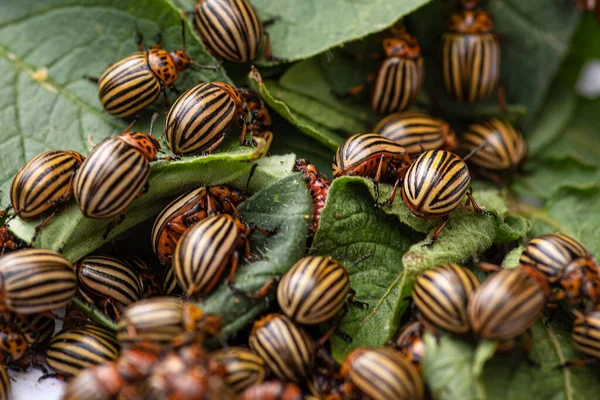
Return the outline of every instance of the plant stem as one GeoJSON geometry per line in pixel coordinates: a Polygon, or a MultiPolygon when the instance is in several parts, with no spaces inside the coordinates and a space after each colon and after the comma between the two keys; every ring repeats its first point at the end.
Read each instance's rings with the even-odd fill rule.
{"type": "Polygon", "coordinates": [[[97,310],[98,309],[93,308],[79,299],[74,297],[72,300],[73,305],[82,312],[89,318],[94,322],[110,330],[115,331],[117,330],[117,325],[97,310]]]}

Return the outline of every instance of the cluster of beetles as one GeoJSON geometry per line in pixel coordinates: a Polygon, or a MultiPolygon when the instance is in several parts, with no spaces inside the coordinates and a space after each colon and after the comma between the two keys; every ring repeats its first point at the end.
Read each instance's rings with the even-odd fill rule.
{"type": "MultiPolygon", "coordinates": [[[[107,112],[118,118],[136,116],[164,94],[168,111],[160,140],[151,133],[130,131],[137,119],[122,133],[96,144],[87,157],[70,150],[49,150],[28,161],[13,178],[5,219],[41,220],[28,244],[16,239],[6,226],[0,228],[2,251],[0,258],[0,399],[10,399],[10,380],[6,369],[34,366],[68,382],[63,398],[70,400],[147,399],[418,399],[429,397],[421,376],[425,348],[423,337],[426,332],[440,338],[442,331],[472,340],[488,339],[499,342],[497,352],[521,346],[527,359],[532,326],[544,309],[564,300],[575,316],[572,335],[574,346],[590,359],[568,361],[558,367],[565,368],[600,359],[600,267],[588,250],[572,238],[558,234],[539,236],[525,245],[517,267],[509,270],[483,262],[477,267],[492,274],[481,283],[470,268],[454,264],[438,265],[417,277],[412,296],[417,319],[403,327],[396,339],[381,347],[355,347],[339,365],[327,349],[332,335],[353,341],[339,326],[350,307],[369,308],[352,289],[347,268],[334,258],[311,255],[298,260],[285,275],[269,280],[258,292],[245,292],[235,285],[237,264],[254,257],[249,238],[254,234],[269,236],[277,233],[243,220],[236,208],[251,195],[246,190],[225,185],[196,188],[174,199],[156,218],[150,236],[155,257],[151,262],[135,254],[89,254],[73,264],[57,251],[34,248],[37,234],[73,199],[86,218],[107,219],[106,234],[125,218],[128,206],[147,191],[150,163],[157,160],[163,138],[173,156],[163,157],[168,161],[192,154],[207,155],[220,146],[232,121],[241,125],[240,145],[268,147],[273,137],[269,112],[258,93],[222,82],[203,82],[185,91],[169,106],[165,88],[173,89],[179,73],[190,67],[218,69],[197,64],[185,52],[185,30],[182,22],[184,50],[163,51],[160,38],[148,49],[138,34],[139,51],[110,66],[99,78],[88,78],[97,83],[100,102],[107,112]],[[204,311],[200,302],[225,280],[233,295],[260,300],[276,289],[277,310],[255,321],[245,343],[227,344],[221,336],[221,317],[204,311]],[[56,310],[65,307],[62,330],[55,334],[56,310]],[[103,319],[118,323],[115,331],[100,323],[103,319]]],[[[494,118],[470,124],[459,140],[448,123],[423,112],[407,111],[422,89],[424,62],[417,39],[396,25],[382,42],[385,58],[372,80],[370,107],[384,117],[371,132],[348,137],[334,154],[332,177],[355,176],[372,178],[376,208],[392,205],[398,192],[412,216],[440,221],[426,246],[433,244],[455,208],[464,206],[493,218],[473,197],[468,163],[482,176],[498,183],[518,169],[527,153],[522,135],[504,118],[494,118]],[[379,182],[394,184],[388,198],[379,198],[379,182]]],[[[441,70],[446,93],[460,103],[474,103],[497,92],[502,111],[502,89],[499,84],[500,46],[491,15],[474,0],[461,0],[461,7],[449,16],[441,45],[441,70]]],[[[197,0],[193,21],[207,48],[217,59],[241,63],[253,61],[263,47],[266,59],[272,58],[268,36],[248,0],[197,0]]],[[[312,196],[314,211],[309,234],[316,233],[331,181],[306,160],[298,158],[294,170],[301,173],[312,196]]],[[[580,7],[598,12],[597,3],[582,1],[580,7]]]]}

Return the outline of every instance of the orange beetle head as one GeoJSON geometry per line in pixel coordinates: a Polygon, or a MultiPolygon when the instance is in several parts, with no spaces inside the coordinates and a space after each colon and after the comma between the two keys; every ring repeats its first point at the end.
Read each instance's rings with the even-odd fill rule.
{"type": "Polygon", "coordinates": [[[173,60],[177,71],[182,71],[186,69],[192,64],[192,60],[190,58],[184,50],[178,50],[176,51],[168,53],[173,60]]]}
{"type": "Polygon", "coordinates": [[[398,31],[396,36],[392,38],[387,38],[383,40],[383,48],[387,57],[419,58],[421,53],[420,46],[416,38],[402,30],[403,31],[398,31]]]}

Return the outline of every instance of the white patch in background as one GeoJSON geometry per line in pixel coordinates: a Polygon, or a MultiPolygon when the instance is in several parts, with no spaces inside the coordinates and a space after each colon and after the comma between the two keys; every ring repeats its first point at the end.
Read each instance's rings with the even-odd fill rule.
{"type": "Polygon", "coordinates": [[[12,400],[27,400],[38,399],[51,400],[60,399],[63,393],[66,384],[54,378],[49,378],[39,382],[38,379],[43,375],[42,371],[36,368],[31,368],[26,372],[20,372],[9,369],[8,373],[11,378],[11,384],[12,400]]]}
{"type": "Polygon", "coordinates": [[[586,63],[580,75],[576,85],[576,88],[579,94],[587,98],[592,99],[600,96],[600,60],[594,60],[586,63]]]}

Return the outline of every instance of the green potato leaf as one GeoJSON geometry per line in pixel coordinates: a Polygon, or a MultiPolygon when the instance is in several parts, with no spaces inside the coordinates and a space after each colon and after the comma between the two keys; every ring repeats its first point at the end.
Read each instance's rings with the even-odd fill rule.
{"type": "MultiPolygon", "coordinates": [[[[195,187],[206,185],[215,185],[229,183],[244,189],[253,164],[245,162],[257,154],[246,149],[234,152],[195,158],[185,158],[180,161],[170,162],[160,162],[152,167],[149,181],[150,190],[132,203],[129,208],[126,219],[112,231],[107,239],[102,238],[111,219],[89,219],[83,216],[77,205],[72,203],[54,217],[50,224],[42,230],[33,246],[56,250],[64,247],[64,254],[70,261],[75,261],[106,243],[134,226],[155,216],[176,196],[195,187]]],[[[259,167],[250,181],[249,191],[255,191],[275,179],[290,174],[295,157],[291,155],[278,157],[279,162],[284,163],[284,169],[277,165],[266,168],[259,167]]],[[[18,218],[11,221],[9,227],[19,237],[29,243],[36,227],[44,218],[25,221],[18,218]]]]}
{"type": "MultiPolygon", "coordinates": [[[[2,94],[0,102],[0,124],[3,128],[0,134],[0,183],[4,183],[12,177],[20,166],[39,153],[51,149],[72,149],[87,154],[90,148],[88,138],[97,143],[107,136],[120,133],[128,123],[112,117],[103,110],[98,99],[96,85],[86,80],[83,75],[99,76],[111,64],[136,51],[135,36],[136,28],[145,34],[146,43],[150,45],[158,32],[162,33],[165,48],[171,50],[182,49],[180,13],[168,0],[152,0],[141,2],[134,0],[107,2],[102,0],[58,1],[23,0],[4,4],[0,13],[0,81],[2,94]]],[[[214,71],[192,69],[182,72],[177,84],[181,89],[199,81],[214,80],[230,81],[222,69],[214,71]]],[[[188,51],[192,59],[204,65],[213,65],[217,61],[204,50],[190,23],[185,22],[188,51]]],[[[154,109],[162,110],[162,103],[154,109]]]]}
{"type": "MultiPolygon", "coordinates": [[[[266,238],[256,231],[251,238],[252,247],[260,259],[240,266],[236,274],[236,287],[247,292],[254,292],[272,278],[280,278],[305,254],[308,223],[312,214],[312,202],[306,186],[300,174],[296,173],[278,180],[263,188],[239,207],[239,211],[245,220],[268,230],[277,230],[274,236],[266,238]]],[[[255,319],[261,311],[265,310],[270,302],[277,301],[274,289],[269,292],[267,299],[251,300],[238,296],[234,296],[227,284],[223,284],[205,299],[201,304],[204,310],[221,315],[223,327],[222,333],[225,338],[232,336],[239,330],[255,319]]]]}
{"type": "MultiPolygon", "coordinates": [[[[359,346],[375,346],[384,344],[393,337],[399,327],[400,319],[407,308],[416,276],[426,270],[444,263],[462,263],[489,248],[497,238],[503,223],[511,227],[511,233],[516,238],[522,237],[530,228],[522,229],[517,222],[510,225],[504,221],[507,210],[502,198],[492,189],[476,190],[474,196],[482,206],[495,213],[497,217],[475,214],[470,209],[460,208],[450,214],[449,222],[432,246],[424,246],[430,240],[424,235],[433,233],[440,221],[424,221],[412,216],[398,197],[390,207],[377,208],[375,204],[372,181],[361,178],[342,177],[334,180],[330,189],[326,205],[322,212],[320,226],[313,243],[311,253],[328,255],[338,259],[350,268],[351,286],[356,292],[357,298],[369,304],[369,308],[363,310],[351,307],[341,326],[342,330],[353,338],[351,344],[334,337],[332,341],[333,355],[340,361],[349,350],[359,346]]],[[[390,185],[380,185],[380,195],[385,199],[391,189],[390,185]]]]}

